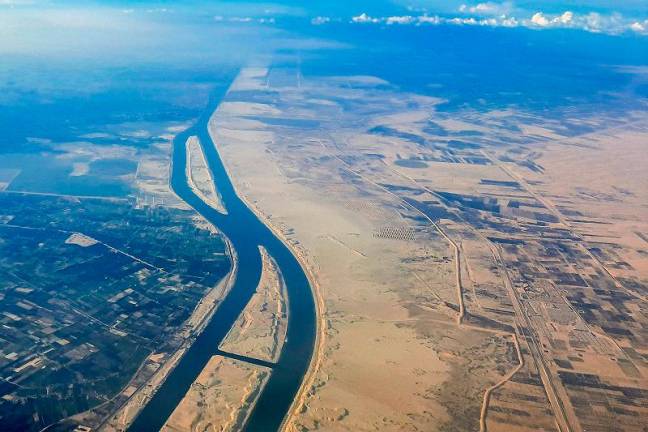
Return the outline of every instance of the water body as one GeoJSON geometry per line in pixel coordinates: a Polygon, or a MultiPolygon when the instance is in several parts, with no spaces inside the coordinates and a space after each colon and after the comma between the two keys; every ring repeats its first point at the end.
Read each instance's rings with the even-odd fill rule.
{"type": "Polygon", "coordinates": [[[238,256],[238,273],[230,292],[216,311],[208,324],[151,400],[144,408],[128,430],[132,432],[158,431],[163,425],[189,389],[211,357],[219,353],[218,347],[254,293],[260,279],[262,263],[258,246],[263,246],[276,261],[285,280],[288,296],[288,311],[289,315],[286,339],[279,358],[245,426],[246,431],[273,431],[278,430],[302,382],[313,352],[316,333],[316,314],[313,296],[307,277],[294,255],[256,216],[237,195],[208,131],[209,119],[223,95],[217,94],[212,96],[209,105],[195,125],[178,135],[174,141],[173,163],[171,185],[175,192],[228,237],[238,256]],[[198,136],[218,188],[228,212],[226,216],[211,208],[196,196],[188,186],[185,172],[186,158],[185,142],[190,135],[198,136]]]}

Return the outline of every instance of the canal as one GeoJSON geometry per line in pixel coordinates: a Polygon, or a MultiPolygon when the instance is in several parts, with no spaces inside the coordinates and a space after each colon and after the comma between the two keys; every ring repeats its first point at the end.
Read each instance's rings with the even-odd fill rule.
{"type": "Polygon", "coordinates": [[[262,266],[259,246],[263,246],[275,260],[285,281],[288,298],[288,321],[286,338],[277,362],[245,426],[245,431],[277,431],[285,417],[307,371],[313,351],[316,337],[316,314],[314,300],[309,282],[300,264],[288,247],[254,214],[238,196],[224,167],[218,151],[208,132],[208,124],[213,113],[222,99],[223,94],[213,94],[208,106],[196,124],[176,136],[173,143],[173,159],[171,185],[176,194],[216,227],[230,240],[238,258],[238,271],[230,292],[216,310],[210,321],[153,397],[136,418],[130,428],[130,432],[159,431],[212,356],[218,353],[218,347],[254,293],[260,278],[262,266]],[[228,213],[224,215],[209,206],[194,194],[188,184],[186,176],[186,140],[193,135],[198,136],[214,179],[228,213]]]}

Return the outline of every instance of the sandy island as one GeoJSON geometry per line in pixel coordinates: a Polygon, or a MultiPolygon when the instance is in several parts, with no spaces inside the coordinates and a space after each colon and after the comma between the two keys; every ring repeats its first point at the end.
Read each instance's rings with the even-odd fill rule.
{"type": "Polygon", "coordinates": [[[205,367],[161,430],[165,432],[203,432],[214,431],[225,432],[241,430],[242,426],[249,415],[254,404],[269,376],[269,370],[263,367],[232,359],[219,356],[213,356],[205,367]]]}
{"type": "Polygon", "coordinates": [[[255,293],[221,344],[219,348],[224,351],[272,362],[276,361],[280,353],[286,333],[286,328],[288,319],[286,302],[287,298],[285,284],[275,261],[264,248],[260,247],[262,258],[262,271],[260,281],[255,293]]]}
{"type": "Polygon", "coordinates": [[[187,139],[186,146],[187,158],[186,175],[189,186],[196,195],[207,204],[223,214],[228,214],[218,191],[212,174],[207,164],[201,145],[196,136],[192,136],[187,139]]]}

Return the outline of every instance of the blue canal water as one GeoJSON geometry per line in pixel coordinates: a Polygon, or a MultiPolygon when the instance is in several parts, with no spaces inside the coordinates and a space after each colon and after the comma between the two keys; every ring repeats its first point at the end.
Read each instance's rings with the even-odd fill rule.
{"type": "Polygon", "coordinates": [[[217,94],[212,97],[208,106],[196,124],[178,135],[174,141],[172,187],[177,194],[229,238],[238,258],[238,272],[230,292],[216,311],[208,324],[151,400],[144,408],[128,430],[132,432],[156,431],[161,428],[212,356],[218,354],[218,346],[254,293],[260,279],[262,263],[258,246],[263,246],[276,261],[284,278],[288,295],[288,322],[286,339],[279,358],[245,426],[245,431],[273,431],[279,428],[302,382],[313,352],[316,334],[316,313],[311,288],[303,269],[291,251],[257,217],[237,195],[220,158],[219,154],[208,132],[208,121],[223,95],[217,94]],[[207,205],[193,193],[187,183],[185,168],[186,164],[186,140],[193,135],[198,136],[228,214],[222,214],[207,205]]]}

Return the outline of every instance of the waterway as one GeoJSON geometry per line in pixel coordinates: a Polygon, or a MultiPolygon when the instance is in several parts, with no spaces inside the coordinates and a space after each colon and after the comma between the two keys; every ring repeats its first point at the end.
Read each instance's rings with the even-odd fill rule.
{"type": "Polygon", "coordinates": [[[266,432],[278,430],[296,395],[309,365],[316,339],[316,315],[314,301],[310,285],[302,267],[289,249],[246,205],[238,196],[224,167],[217,149],[208,132],[208,124],[211,116],[222,99],[223,94],[213,94],[208,106],[196,124],[176,136],[173,145],[173,161],[171,186],[179,196],[228,237],[238,257],[238,270],[235,281],[229,293],[217,309],[210,321],[153,397],[136,418],[128,431],[133,432],[159,431],[212,356],[219,353],[218,347],[254,293],[260,279],[262,262],[258,246],[263,246],[276,261],[285,281],[288,295],[288,321],[286,338],[280,355],[264,388],[245,426],[245,431],[261,431],[266,432]],[[198,136],[214,179],[228,213],[224,215],[213,209],[196,196],[189,187],[186,176],[186,140],[193,135],[198,136]]]}

